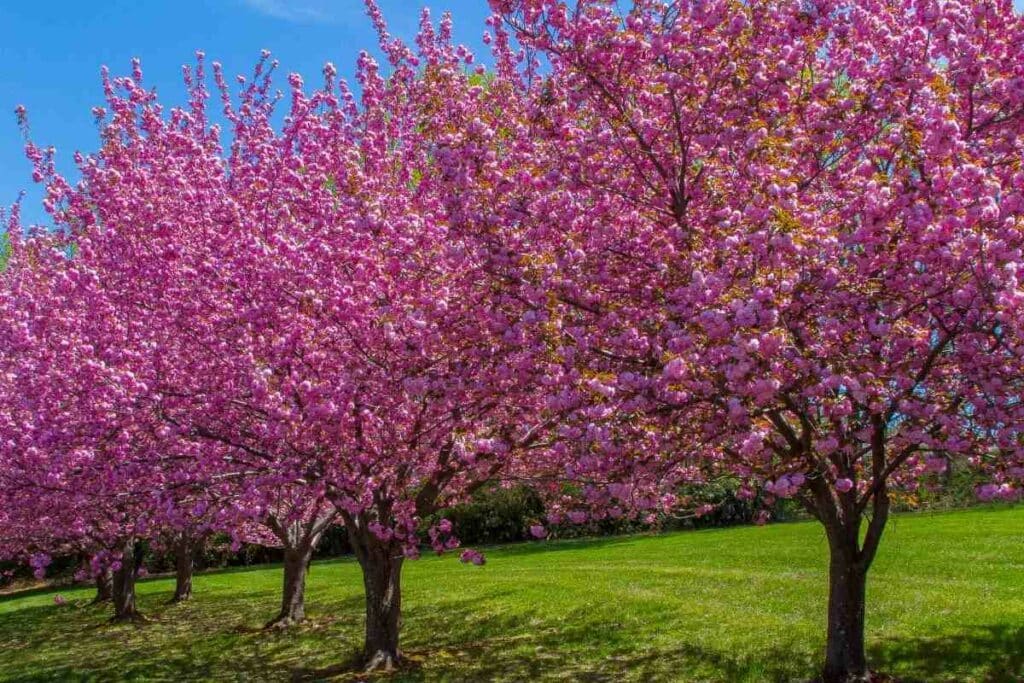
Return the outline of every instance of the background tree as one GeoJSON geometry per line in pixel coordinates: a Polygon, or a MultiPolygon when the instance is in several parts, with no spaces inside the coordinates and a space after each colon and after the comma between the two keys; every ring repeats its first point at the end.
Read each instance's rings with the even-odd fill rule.
{"type": "MultiPolygon", "coordinates": [[[[264,520],[304,552],[320,530],[293,540],[289,531],[319,517],[304,516],[322,495],[336,509],[363,569],[367,596],[366,665],[389,668],[399,661],[400,572],[404,558],[419,554],[419,521],[518,466],[520,453],[541,447],[554,418],[538,408],[533,387],[558,368],[538,361],[540,328],[518,300],[495,292],[485,251],[450,230],[451,137],[463,136],[498,156],[505,142],[499,131],[510,87],[484,88],[463,69],[473,58],[464,48],[451,45],[449,19],[434,28],[425,14],[415,52],[388,37],[376,8],[370,5],[394,72],[386,80],[368,55],[359,60],[359,102],[326,66],[324,88],[307,95],[297,74],[289,76],[290,102],[282,127],[274,126],[275,99],[270,93],[272,66],[265,57],[234,99],[216,64],[214,70],[231,136],[230,150],[220,148],[220,128],[209,121],[202,54],[188,78],[190,106],[165,112],[145,86],[137,63],[131,76],[104,80],[108,105],[101,113],[104,146],[94,155],[77,158],[83,180],[73,188],[54,170],[46,153],[30,148],[39,176],[47,185],[51,215],[74,239],[78,251],[66,267],[80,273],[100,302],[82,308],[83,341],[118,378],[118,400],[133,409],[120,414],[94,408],[82,414],[122,435],[117,449],[100,457],[105,464],[165,481],[145,491],[206,486],[208,482],[233,482],[239,516],[264,520]],[[296,490],[296,514],[280,511],[280,490],[296,490]]],[[[458,545],[445,524],[429,534],[438,551],[458,545]]],[[[69,434],[94,449],[98,434],[69,428],[69,434]]]]}

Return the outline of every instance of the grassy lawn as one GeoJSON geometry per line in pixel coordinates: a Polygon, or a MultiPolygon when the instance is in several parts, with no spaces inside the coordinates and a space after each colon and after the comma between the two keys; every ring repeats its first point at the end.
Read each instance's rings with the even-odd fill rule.
{"type": "MultiPolygon", "coordinates": [[[[490,550],[485,567],[462,566],[453,555],[407,563],[404,576],[404,649],[415,665],[393,681],[804,681],[813,677],[824,642],[826,544],[816,524],[795,524],[597,540],[538,543],[490,550]]],[[[172,681],[360,680],[342,667],[361,643],[362,599],[358,568],[351,560],[314,563],[306,594],[309,623],[286,633],[263,633],[258,627],[275,612],[280,589],[279,567],[219,572],[196,576],[194,601],[185,605],[166,605],[174,582],[164,579],[140,582],[140,608],[156,621],[142,626],[106,624],[109,607],[90,607],[91,589],[63,590],[68,605],[54,605],[54,590],[0,597],[0,681],[147,680],[172,681]]],[[[907,681],[1024,681],[1024,508],[897,516],[892,520],[869,580],[869,651],[873,666],[907,681]]]]}

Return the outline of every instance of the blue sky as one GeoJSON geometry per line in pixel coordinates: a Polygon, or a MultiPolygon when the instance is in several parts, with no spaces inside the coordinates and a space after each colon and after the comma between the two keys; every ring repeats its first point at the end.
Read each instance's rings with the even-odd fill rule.
{"type": "MultiPolygon", "coordinates": [[[[368,49],[378,55],[376,35],[365,14],[362,0],[64,0],[26,0],[0,2],[0,207],[12,204],[22,189],[27,191],[23,212],[26,222],[45,222],[39,203],[41,194],[31,181],[31,169],[23,154],[23,141],[12,112],[19,103],[27,107],[33,140],[42,146],[55,145],[60,170],[73,173],[73,151],[94,151],[98,138],[90,108],[103,103],[99,71],[104,63],[116,74],[129,74],[131,57],[141,57],[146,84],[156,87],[164,104],[180,104],[185,100],[180,65],[191,61],[196,48],[206,51],[207,59],[221,61],[228,76],[250,73],[263,48],[269,49],[281,63],[281,75],[293,71],[303,74],[309,84],[316,81],[324,63],[331,60],[350,81],[359,50],[368,49]]],[[[436,17],[450,9],[455,19],[455,38],[484,56],[481,37],[488,12],[486,0],[379,0],[393,35],[411,38],[418,27],[420,7],[428,5],[436,17]]]]}
{"type": "MultiPolygon", "coordinates": [[[[222,62],[228,75],[249,73],[262,48],[270,49],[281,63],[282,72],[298,71],[311,83],[327,60],[334,63],[342,76],[351,76],[358,51],[369,48],[376,53],[376,38],[360,0],[50,0],[6,1],[0,12],[0,205],[10,205],[22,189],[27,191],[23,212],[27,223],[43,221],[38,189],[31,183],[30,168],[22,153],[23,143],[12,112],[18,103],[27,106],[34,141],[57,148],[60,169],[73,172],[71,158],[74,150],[91,151],[96,147],[97,135],[90,108],[103,102],[98,69],[106,63],[116,75],[129,72],[131,57],[141,57],[147,85],[156,87],[166,105],[184,101],[180,67],[202,48],[210,59],[222,62]]],[[[379,0],[394,35],[414,36],[421,6],[428,3],[437,17],[446,9],[454,14],[456,39],[484,55],[480,39],[488,12],[485,0],[379,0]]],[[[1024,5],[1024,0],[1014,0],[1019,11],[1024,5]]]]}

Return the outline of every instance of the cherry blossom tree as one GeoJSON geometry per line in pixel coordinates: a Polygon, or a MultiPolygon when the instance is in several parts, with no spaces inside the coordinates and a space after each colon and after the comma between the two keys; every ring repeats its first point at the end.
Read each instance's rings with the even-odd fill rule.
{"type": "MultiPolygon", "coordinates": [[[[40,576],[49,562],[46,554],[88,546],[130,555],[130,538],[136,525],[146,526],[139,516],[147,503],[134,495],[138,485],[151,471],[135,469],[134,452],[117,431],[107,431],[105,423],[92,420],[98,412],[115,412],[123,408],[112,391],[115,381],[90,352],[77,354],[82,338],[73,311],[82,303],[59,240],[43,236],[23,245],[15,241],[8,269],[4,272],[2,334],[4,338],[3,375],[4,466],[3,487],[5,504],[30,532],[16,537],[24,552],[34,552],[32,565],[40,576]],[[124,461],[111,455],[123,448],[124,461]]],[[[133,569],[130,577],[115,576],[115,617],[134,618],[133,569]]],[[[92,321],[101,319],[99,306],[92,321]]]]}
{"type": "MultiPolygon", "coordinates": [[[[504,25],[538,57],[522,69],[534,82],[534,120],[549,142],[538,145],[537,163],[549,186],[529,203],[507,202],[506,218],[534,249],[520,278],[559,303],[561,322],[575,349],[565,391],[592,405],[585,465],[601,450],[643,472],[653,464],[617,440],[614,420],[648,424],[661,436],[654,465],[673,452],[682,467],[730,473],[777,496],[795,498],[822,524],[829,543],[828,638],[823,676],[827,682],[865,679],[864,622],[867,572],[880,546],[894,489],[914,486],[920,474],[951,453],[1001,459],[1018,450],[1021,292],[1017,272],[1021,258],[1024,175],[1020,172],[1024,118],[1024,26],[1009,2],[665,2],[637,0],[623,9],[611,1],[491,0],[504,25]]],[[[618,485],[611,496],[632,494],[618,485]]]]}
{"type": "MultiPolygon", "coordinates": [[[[14,223],[8,232],[12,240],[11,263],[0,276],[0,306],[4,313],[0,329],[6,351],[0,359],[0,418],[2,425],[0,496],[21,532],[12,534],[6,555],[35,555],[39,572],[45,571],[44,555],[86,553],[97,580],[98,600],[113,599],[116,619],[139,619],[133,592],[141,557],[136,541],[183,529],[207,529],[210,522],[197,513],[197,500],[226,499],[232,481],[202,468],[217,448],[169,437],[154,407],[149,386],[140,378],[152,372],[147,340],[134,334],[146,326],[117,298],[127,290],[117,288],[115,297],[106,273],[93,262],[93,242],[82,232],[23,235],[14,223]],[[189,520],[180,512],[188,504],[189,520]],[[69,258],[72,244],[79,253],[69,258]]],[[[29,153],[46,175],[49,155],[29,145],[29,153]]]]}
{"type": "MultiPolygon", "coordinates": [[[[177,523],[182,507],[160,497],[169,490],[229,484],[239,517],[266,524],[286,549],[286,587],[280,624],[301,618],[304,571],[316,539],[335,514],[346,528],[364,575],[367,626],[364,654],[368,669],[399,663],[400,573],[404,559],[419,555],[421,519],[529,462],[543,447],[557,417],[538,404],[537,386],[556,379],[560,366],[547,361],[539,315],[494,286],[491,252],[452,228],[462,204],[450,202],[459,160],[453,151],[474,145],[479,155],[499,157],[513,142],[502,129],[519,85],[466,71],[473,58],[466,48],[452,45],[449,18],[434,27],[425,13],[415,51],[389,37],[375,5],[369,5],[392,70],[386,79],[368,54],[358,62],[359,99],[325,66],[323,87],[308,93],[300,77],[292,74],[283,126],[274,125],[279,99],[270,91],[274,65],[267,55],[234,94],[216,63],[213,68],[231,144],[223,150],[220,126],[210,121],[203,55],[186,73],[190,105],[165,111],[145,86],[137,62],[130,77],[105,78],[106,107],[97,109],[104,142],[97,154],[76,157],[82,180],[73,187],[56,172],[47,153],[29,146],[54,221],[73,239],[77,253],[61,267],[86,284],[73,325],[76,353],[96,355],[117,406],[62,405],[64,411],[83,410],[73,424],[55,415],[70,442],[93,453],[105,429],[115,434],[116,448],[99,457],[109,468],[137,468],[156,481],[127,486],[152,493],[149,507],[133,514],[137,527],[123,532],[123,555],[143,532],[138,521],[177,523]]],[[[426,534],[439,552],[459,544],[444,524],[426,534]]],[[[102,379],[77,371],[66,382],[83,388],[102,379]]],[[[39,391],[68,391],[48,378],[39,391]]]]}
{"type": "MultiPolygon", "coordinates": [[[[347,531],[364,576],[367,627],[364,655],[368,668],[389,668],[399,661],[400,574],[404,558],[419,555],[419,520],[504,472],[518,451],[538,446],[550,419],[535,410],[535,393],[529,390],[545,368],[527,342],[521,303],[494,295],[485,252],[449,230],[446,136],[467,126],[480,145],[494,145],[496,91],[475,86],[461,67],[471,58],[464,49],[451,46],[447,19],[436,31],[425,18],[415,54],[387,37],[378,15],[374,12],[393,71],[386,81],[367,55],[360,62],[361,107],[334,78],[333,66],[325,69],[325,88],[307,97],[298,78],[291,76],[291,103],[284,130],[277,134],[269,124],[270,104],[253,101],[236,112],[230,179],[240,188],[261,188],[238,197],[238,207],[250,217],[236,223],[243,232],[232,242],[254,244],[250,250],[232,250],[217,259],[224,273],[246,285],[232,293],[228,314],[218,320],[217,339],[229,338],[242,351],[216,361],[205,374],[219,379],[202,400],[218,409],[169,415],[194,435],[235,447],[253,468],[272,461],[276,476],[323,487],[347,531]]],[[[438,550],[456,544],[442,529],[430,535],[438,550]]]]}
{"type": "Polygon", "coordinates": [[[280,613],[267,623],[266,628],[284,628],[305,620],[305,584],[309,565],[314,551],[325,531],[337,521],[337,512],[322,493],[300,485],[277,485],[273,498],[265,510],[261,507],[257,523],[243,521],[235,526],[235,535],[249,542],[283,549],[283,582],[280,613]]]}

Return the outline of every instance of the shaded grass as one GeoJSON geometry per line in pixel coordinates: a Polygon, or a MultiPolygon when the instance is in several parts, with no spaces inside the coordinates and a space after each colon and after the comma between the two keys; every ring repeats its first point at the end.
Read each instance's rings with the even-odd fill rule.
{"type": "MultiPolygon", "coordinates": [[[[452,556],[406,563],[403,646],[413,665],[393,678],[402,681],[805,681],[813,676],[824,644],[826,544],[815,523],[793,524],[595,540],[538,543],[491,549],[486,567],[463,566],[452,556]]],[[[173,590],[172,579],[140,581],[140,608],[156,621],[142,626],[106,624],[109,607],[92,606],[89,588],[61,591],[69,604],[56,607],[50,589],[0,597],[0,681],[221,681],[360,680],[347,666],[362,638],[362,596],[358,565],[346,559],[314,563],[308,582],[307,624],[283,633],[262,632],[259,627],[276,612],[282,574],[278,566],[197,575],[191,603],[165,605],[173,590]]],[[[1024,680],[1024,508],[897,516],[891,522],[869,581],[869,651],[873,666],[907,681],[994,682],[1024,680]]]]}

